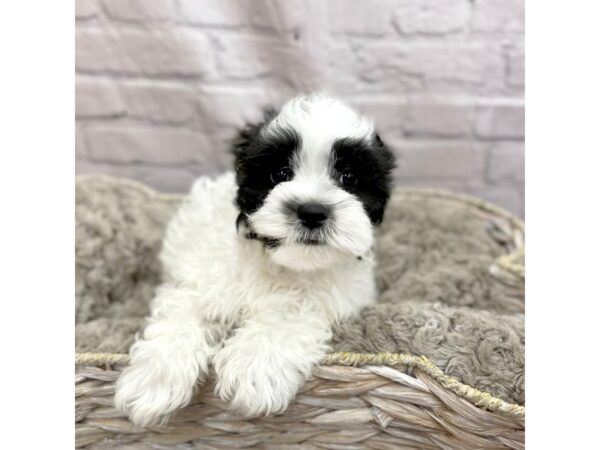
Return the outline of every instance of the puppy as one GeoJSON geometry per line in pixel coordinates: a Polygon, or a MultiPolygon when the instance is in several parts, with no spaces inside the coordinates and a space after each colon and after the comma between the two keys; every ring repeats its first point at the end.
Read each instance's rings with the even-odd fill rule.
{"type": "Polygon", "coordinates": [[[228,173],[216,179],[200,178],[168,227],[160,256],[165,277],[153,300],[149,322],[141,338],[130,349],[130,363],[117,381],[115,403],[136,425],[147,426],[166,421],[172,412],[190,402],[198,383],[203,383],[212,364],[216,374],[216,393],[238,411],[249,417],[283,412],[313,368],[327,354],[332,323],[350,317],[376,300],[373,251],[374,227],[381,222],[390,191],[393,156],[374,131],[373,123],[338,101],[318,93],[293,98],[277,113],[268,113],[263,123],[245,128],[234,146],[235,174],[228,173]]]}

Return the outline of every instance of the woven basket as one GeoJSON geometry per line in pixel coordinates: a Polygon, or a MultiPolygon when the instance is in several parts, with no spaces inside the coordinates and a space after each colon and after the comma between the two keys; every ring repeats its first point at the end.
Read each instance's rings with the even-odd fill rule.
{"type": "MultiPolygon", "coordinates": [[[[213,394],[213,381],[206,382],[190,405],[174,414],[167,425],[138,429],[113,407],[114,384],[127,360],[127,355],[103,353],[76,354],[76,446],[90,448],[158,449],[169,448],[229,449],[250,448],[281,449],[473,449],[524,448],[524,406],[509,403],[466,385],[447,375],[424,357],[405,354],[381,353],[374,354],[334,353],[327,356],[300,391],[288,409],[281,415],[248,419],[229,411],[227,404],[213,394]]],[[[438,191],[414,190],[417,194],[443,198],[486,218],[492,226],[513,238],[506,246],[508,253],[497,260],[489,271],[500,281],[514,288],[515,298],[522,303],[524,283],[523,252],[524,231],[522,222],[505,211],[485,202],[465,196],[438,191]]],[[[132,183],[141,190],[144,186],[132,183]]]]}

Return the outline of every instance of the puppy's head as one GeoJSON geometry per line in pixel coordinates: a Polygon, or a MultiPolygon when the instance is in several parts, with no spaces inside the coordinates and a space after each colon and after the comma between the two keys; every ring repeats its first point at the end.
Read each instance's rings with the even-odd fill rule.
{"type": "Polygon", "coordinates": [[[297,270],[310,270],[328,267],[349,258],[361,258],[373,245],[373,226],[381,222],[390,192],[393,155],[377,136],[371,122],[338,101],[321,94],[311,94],[298,97],[285,104],[280,112],[268,112],[263,123],[246,127],[234,147],[236,177],[238,185],[237,201],[240,211],[238,226],[247,237],[261,240],[275,263],[297,270]]]}

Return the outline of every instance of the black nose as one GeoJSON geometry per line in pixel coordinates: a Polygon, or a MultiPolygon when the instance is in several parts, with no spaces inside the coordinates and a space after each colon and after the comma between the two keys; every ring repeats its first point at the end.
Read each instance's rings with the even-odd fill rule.
{"type": "Polygon", "coordinates": [[[328,209],[324,205],[317,203],[307,203],[299,207],[297,211],[298,216],[302,222],[302,224],[308,228],[312,229],[320,227],[328,217],[329,213],[328,209]]]}

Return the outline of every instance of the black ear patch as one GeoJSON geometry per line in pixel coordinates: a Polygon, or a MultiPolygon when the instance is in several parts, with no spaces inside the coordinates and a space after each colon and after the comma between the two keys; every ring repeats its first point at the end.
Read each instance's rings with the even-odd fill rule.
{"type": "Polygon", "coordinates": [[[280,128],[270,129],[266,132],[266,128],[277,114],[275,110],[269,109],[265,113],[263,122],[256,124],[248,124],[241,130],[233,143],[232,151],[234,156],[234,164],[238,189],[236,200],[237,205],[243,213],[249,214],[257,210],[263,203],[268,194],[275,185],[273,174],[284,168],[289,168],[294,154],[301,145],[300,137],[292,128],[280,128]]]}
{"type": "Polygon", "coordinates": [[[356,180],[350,187],[339,180],[340,187],[357,196],[362,203],[373,224],[378,225],[383,219],[384,211],[391,192],[392,182],[392,171],[395,166],[395,159],[393,154],[383,142],[378,134],[374,135],[367,139],[353,138],[346,138],[335,140],[333,147],[333,177],[337,180],[345,173],[351,173],[356,180]]]}

